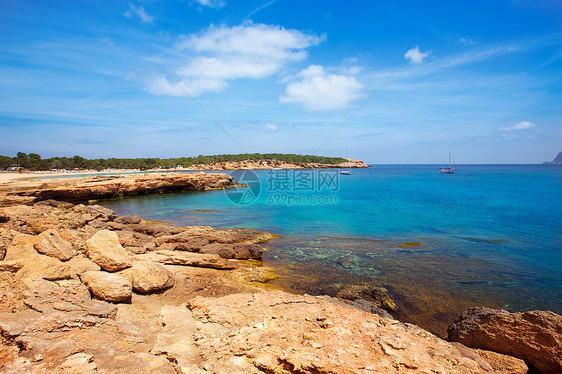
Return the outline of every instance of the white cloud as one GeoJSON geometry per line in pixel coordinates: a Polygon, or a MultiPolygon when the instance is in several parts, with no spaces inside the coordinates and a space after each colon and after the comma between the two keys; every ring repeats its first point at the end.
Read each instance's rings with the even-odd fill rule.
{"type": "Polygon", "coordinates": [[[131,17],[136,16],[144,23],[152,23],[153,21],[153,17],[147,14],[143,7],[142,6],[136,7],[135,5],[131,4],[130,3],[130,8],[124,15],[129,18],[133,18],[131,17]]]}
{"type": "Polygon", "coordinates": [[[268,123],[264,125],[264,128],[271,131],[277,131],[279,129],[278,125],[270,123],[268,123]]]}
{"type": "MultiPolygon", "coordinates": [[[[218,27],[212,26],[202,32],[184,37],[175,47],[179,52],[194,52],[195,55],[181,65],[175,72],[181,83],[191,95],[195,96],[207,91],[217,92],[225,88],[230,80],[247,78],[254,79],[259,79],[267,77],[277,72],[286,64],[291,61],[301,61],[307,57],[306,49],[323,41],[325,37],[306,34],[297,30],[288,30],[279,26],[260,24],[254,24],[250,22],[239,26],[230,27],[222,26],[218,27]]],[[[156,94],[174,94],[178,90],[166,87],[160,78],[149,82],[149,91],[156,94]]]]}
{"type": "Polygon", "coordinates": [[[410,61],[410,63],[420,64],[429,54],[431,54],[431,51],[423,52],[420,51],[418,46],[414,47],[416,48],[412,48],[405,53],[404,57],[410,61]]]}
{"type": "Polygon", "coordinates": [[[524,130],[536,127],[534,123],[526,121],[522,121],[511,126],[505,127],[501,127],[500,130],[507,131],[515,131],[524,130]]]}
{"type": "Polygon", "coordinates": [[[220,0],[195,0],[197,3],[203,6],[214,8],[221,8],[225,6],[226,5],[226,1],[220,0]]]}
{"type": "Polygon", "coordinates": [[[306,109],[315,111],[320,110],[339,109],[348,107],[356,99],[360,96],[362,87],[355,77],[351,75],[328,74],[321,65],[312,65],[299,73],[296,80],[291,82],[287,85],[286,94],[280,98],[280,102],[295,103],[301,103],[306,109]]]}

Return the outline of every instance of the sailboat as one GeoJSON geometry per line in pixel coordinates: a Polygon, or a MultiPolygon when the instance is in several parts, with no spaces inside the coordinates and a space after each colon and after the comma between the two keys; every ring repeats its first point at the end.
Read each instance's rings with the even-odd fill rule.
{"type": "Polygon", "coordinates": [[[349,151],[347,148],[347,168],[343,170],[340,170],[340,174],[343,175],[351,175],[350,165],[349,158],[349,151]]]}
{"type": "MultiPolygon", "coordinates": [[[[443,165],[440,171],[443,174],[454,174],[456,170],[451,167],[451,153],[449,150],[449,167],[447,168],[445,167],[444,158],[443,161],[443,165]]],[[[456,167],[456,162],[455,165],[456,167]]]]}

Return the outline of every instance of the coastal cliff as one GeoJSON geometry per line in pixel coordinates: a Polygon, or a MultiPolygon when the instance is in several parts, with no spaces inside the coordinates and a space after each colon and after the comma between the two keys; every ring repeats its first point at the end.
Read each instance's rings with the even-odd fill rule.
{"type": "MultiPolygon", "coordinates": [[[[73,204],[68,202],[124,194],[176,191],[179,181],[162,177],[152,182],[136,177],[117,183],[120,178],[74,180],[46,186],[36,182],[0,193],[0,201],[5,201],[0,210],[0,366],[1,372],[68,373],[112,373],[127,372],[150,373],[391,373],[526,373],[528,367],[520,359],[443,340],[416,326],[394,320],[389,314],[366,300],[353,301],[322,296],[294,295],[271,289],[267,282],[276,276],[274,270],[261,265],[260,257],[274,235],[249,229],[217,229],[201,226],[184,227],[145,221],[136,215],[118,217],[113,211],[98,205],[73,204]],[[70,198],[65,201],[53,200],[53,196],[70,198]]],[[[192,174],[182,188],[193,189],[232,188],[232,181],[223,174],[192,174]]],[[[551,340],[559,344],[562,321],[549,315],[551,340]]],[[[456,335],[480,349],[463,326],[452,329],[464,332],[456,335]]],[[[397,306],[387,300],[381,306],[392,310],[397,306]]],[[[555,346],[542,350],[547,354],[560,349],[555,346]]],[[[512,336],[518,327],[512,324],[512,336]]],[[[540,353],[531,358],[541,360],[540,353]]]]}

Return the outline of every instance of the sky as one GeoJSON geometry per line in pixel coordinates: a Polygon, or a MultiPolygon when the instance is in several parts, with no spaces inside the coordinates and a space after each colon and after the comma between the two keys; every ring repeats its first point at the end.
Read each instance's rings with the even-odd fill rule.
{"type": "Polygon", "coordinates": [[[0,11],[0,155],[15,156],[17,152],[37,153],[44,157],[80,155],[87,158],[130,157],[175,157],[232,153],[290,153],[334,156],[360,158],[369,163],[438,164],[450,149],[457,163],[540,163],[553,159],[562,149],[562,0],[387,1],[217,0],[45,1],[1,0],[0,11]]]}

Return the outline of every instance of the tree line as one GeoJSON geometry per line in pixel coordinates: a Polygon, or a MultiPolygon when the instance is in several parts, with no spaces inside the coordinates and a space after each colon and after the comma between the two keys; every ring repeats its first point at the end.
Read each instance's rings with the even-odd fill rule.
{"type": "Polygon", "coordinates": [[[55,157],[43,159],[39,154],[18,152],[16,157],[0,156],[0,169],[7,169],[13,167],[19,167],[30,170],[75,169],[89,169],[93,170],[116,169],[134,169],[175,168],[180,166],[185,168],[196,165],[210,165],[221,162],[232,162],[249,160],[257,162],[261,161],[274,162],[308,163],[339,164],[347,161],[342,158],[326,157],[322,156],[272,153],[267,155],[258,153],[248,154],[201,155],[194,157],[166,158],[127,158],[87,159],[77,155],[73,157],[55,157]]]}

